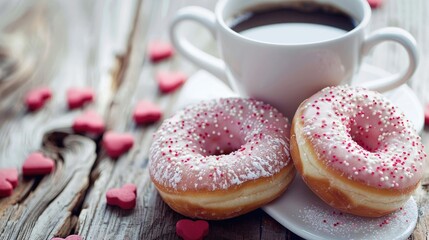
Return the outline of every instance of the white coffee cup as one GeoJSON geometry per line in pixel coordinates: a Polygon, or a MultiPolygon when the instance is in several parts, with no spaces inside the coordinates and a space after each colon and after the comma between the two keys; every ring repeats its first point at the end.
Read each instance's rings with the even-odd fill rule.
{"type": "Polygon", "coordinates": [[[363,58],[375,45],[387,41],[395,41],[405,48],[409,58],[409,65],[400,72],[388,77],[365,83],[364,87],[381,92],[393,89],[407,82],[416,70],[418,62],[418,55],[414,38],[405,30],[398,28],[384,28],[367,35],[365,29],[371,19],[371,10],[366,0],[311,0],[314,2],[331,5],[343,11],[354,19],[357,23],[355,28],[335,38],[323,41],[290,44],[284,43],[269,43],[252,39],[234,31],[227,23],[239,13],[260,4],[293,2],[297,0],[222,0],[217,3],[215,13],[200,7],[187,7],[178,11],[170,26],[170,34],[172,42],[176,49],[192,62],[229,84],[231,88],[241,96],[255,98],[271,104],[277,108],[288,117],[292,117],[301,102],[324,87],[343,84],[352,84],[363,58]],[[216,40],[221,59],[215,57],[204,52],[193,45],[183,36],[177,30],[178,25],[184,20],[191,20],[199,23],[206,27],[213,35],[216,40]]]}

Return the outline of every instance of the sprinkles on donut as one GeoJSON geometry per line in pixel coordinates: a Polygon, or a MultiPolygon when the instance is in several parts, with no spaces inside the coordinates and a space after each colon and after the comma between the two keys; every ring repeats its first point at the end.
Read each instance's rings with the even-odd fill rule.
{"type": "Polygon", "coordinates": [[[164,121],[156,133],[150,151],[149,168],[150,176],[164,201],[174,210],[188,217],[207,219],[224,219],[234,217],[251,211],[271,201],[283,193],[292,181],[295,174],[295,170],[290,156],[289,147],[290,126],[287,119],[273,107],[257,100],[237,98],[227,98],[201,102],[178,112],[172,117],[164,121]]]}
{"type": "Polygon", "coordinates": [[[297,111],[293,120],[291,134],[291,152],[296,168],[308,186],[329,205],[342,211],[361,216],[376,217],[388,214],[402,207],[417,187],[422,177],[422,164],[426,156],[420,138],[414,129],[411,123],[398,108],[390,103],[382,94],[357,87],[343,86],[325,88],[302,103],[297,111]]]}

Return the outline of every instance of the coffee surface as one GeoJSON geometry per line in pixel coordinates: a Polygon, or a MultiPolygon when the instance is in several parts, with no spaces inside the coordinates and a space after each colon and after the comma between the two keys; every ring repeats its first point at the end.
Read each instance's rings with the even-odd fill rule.
{"type": "Polygon", "coordinates": [[[244,36],[258,41],[279,44],[298,44],[324,41],[336,38],[354,29],[356,25],[355,19],[333,6],[320,4],[312,2],[294,2],[296,3],[258,6],[239,14],[229,22],[229,26],[236,32],[244,36]]]}

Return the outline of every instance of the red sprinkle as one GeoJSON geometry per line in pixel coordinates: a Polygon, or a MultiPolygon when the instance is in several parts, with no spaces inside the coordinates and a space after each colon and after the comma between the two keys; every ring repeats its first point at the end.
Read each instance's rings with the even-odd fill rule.
{"type": "Polygon", "coordinates": [[[110,131],[104,134],[102,144],[106,152],[109,156],[113,158],[117,158],[126,152],[130,149],[131,149],[134,143],[134,139],[132,135],[127,133],[118,133],[110,131]]]}
{"type": "Polygon", "coordinates": [[[50,173],[54,171],[55,167],[55,162],[51,159],[47,157],[43,156],[43,154],[38,152],[37,152],[30,154],[27,158],[22,167],[22,172],[24,176],[32,176],[45,175],[50,173]]]}
{"type": "Polygon", "coordinates": [[[9,169],[0,169],[0,198],[5,197],[12,195],[13,191],[13,190],[18,184],[18,173],[17,169],[11,168],[9,169]]]}
{"type": "Polygon", "coordinates": [[[47,87],[40,87],[32,90],[27,93],[25,97],[25,103],[29,111],[34,111],[38,110],[43,107],[46,102],[52,97],[52,91],[47,87]]]}
{"type": "Polygon", "coordinates": [[[424,111],[425,119],[425,125],[428,126],[429,126],[429,104],[427,104],[425,108],[425,113],[424,111]]]}
{"type": "Polygon", "coordinates": [[[137,125],[138,124],[148,124],[153,123],[159,121],[162,117],[162,111],[158,106],[153,103],[149,101],[144,100],[139,102],[135,108],[133,115],[133,118],[137,125]]]}
{"type": "Polygon", "coordinates": [[[85,104],[92,102],[94,99],[94,93],[92,89],[88,87],[74,87],[67,90],[67,101],[69,109],[73,109],[82,107],[85,104]]]}
{"type": "Polygon", "coordinates": [[[368,0],[368,2],[372,9],[373,8],[377,8],[381,6],[383,2],[383,0],[368,0]]]}
{"type": "Polygon", "coordinates": [[[169,43],[160,41],[154,41],[150,43],[148,47],[149,56],[152,62],[157,62],[168,58],[172,56],[174,53],[173,47],[169,43]]]}
{"type": "Polygon", "coordinates": [[[132,184],[126,184],[119,188],[114,188],[107,191],[106,196],[106,200],[108,205],[117,206],[123,209],[133,209],[136,205],[137,190],[136,185],[132,184]]]}
{"type": "Polygon", "coordinates": [[[78,133],[87,133],[98,134],[96,135],[103,133],[105,128],[104,122],[101,116],[96,112],[92,110],[89,110],[77,117],[74,121],[73,126],[72,126],[74,131],[78,133]]]}
{"type": "Polygon", "coordinates": [[[207,221],[201,220],[194,221],[186,219],[181,219],[183,220],[179,220],[176,224],[176,233],[177,235],[185,240],[200,240],[207,236],[209,232],[209,225],[207,221]]]}
{"type": "Polygon", "coordinates": [[[64,239],[65,238],[55,237],[57,238],[53,238],[50,240],[82,240],[82,237],[78,235],[70,235],[68,236],[64,239]]]}
{"type": "Polygon", "coordinates": [[[187,77],[184,73],[180,72],[159,72],[156,77],[160,91],[164,93],[169,93],[174,91],[180,87],[182,85],[183,85],[187,78],[187,77]]]}

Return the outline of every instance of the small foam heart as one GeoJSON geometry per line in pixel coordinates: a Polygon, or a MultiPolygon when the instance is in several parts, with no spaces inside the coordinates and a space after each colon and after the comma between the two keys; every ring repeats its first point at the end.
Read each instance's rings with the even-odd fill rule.
{"type": "Polygon", "coordinates": [[[102,144],[106,152],[110,157],[115,158],[119,157],[120,156],[124,153],[131,149],[134,143],[134,139],[132,135],[130,134],[124,133],[124,134],[112,132],[111,131],[106,133],[105,133],[103,137],[102,144]]]}
{"type": "Polygon", "coordinates": [[[17,169],[11,168],[9,169],[0,169],[0,198],[2,197],[6,197],[12,195],[13,191],[13,190],[18,184],[18,173],[17,169]]]}
{"type": "Polygon", "coordinates": [[[58,238],[60,237],[53,238],[50,240],[83,240],[81,239],[83,238],[78,235],[71,235],[67,236],[65,239],[63,238],[58,238]]]}
{"type": "Polygon", "coordinates": [[[178,88],[186,81],[187,77],[186,75],[180,72],[159,72],[156,77],[160,91],[164,93],[167,93],[175,91],[178,88]]]}
{"type": "Polygon", "coordinates": [[[371,7],[372,8],[376,8],[380,7],[383,2],[383,0],[368,0],[368,2],[371,7]]]}
{"type": "Polygon", "coordinates": [[[27,107],[30,111],[35,111],[43,107],[48,100],[52,97],[52,91],[47,87],[39,87],[41,88],[36,88],[28,92],[25,97],[25,103],[27,107]]]}
{"type": "Polygon", "coordinates": [[[207,221],[201,220],[194,221],[186,219],[181,219],[183,220],[179,220],[176,224],[176,234],[181,237],[185,240],[200,240],[207,236],[209,231],[209,225],[207,221]]]}
{"type": "Polygon", "coordinates": [[[106,196],[106,200],[108,205],[117,206],[123,209],[133,209],[136,205],[137,187],[133,184],[126,184],[121,188],[114,188],[107,191],[106,196]]]}
{"type": "Polygon", "coordinates": [[[134,109],[133,118],[136,124],[148,124],[156,122],[160,120],[162,116],[162,111],[158,106],[153,103],[149,101],[143,100],[138,103],[134,109]]]}
{"type": "Polygon", "coordinates": [[[73,130],[78,133],[89,133],[98,135],[104,132],[105,127],[104,122],[101,116],[96,112],[92,110],[88,110],[81,115],[76,118],[73,123],[73,130]]]}
{"type": "Polygon", "coordinates": [[[38,152],[37,152],[30,154],[27,158],[22,167],[22,172],[24,176],[32,176],[45,175],[51,173],[55,168],[55,162],[51,159],[47,157],[43,156],[43,154],[38,152]]]}
{"type": "Polygon", "coordinates": [[[69,108],[69,109],[73,109],[81,107],[85,104],[86,104],[93,101],[94,97],[94,93],[92,89],[88,87],[76,87],[68,89],[66,94],[67,96],[67,101],[69,108]]]}
{"type": "Polygon", "coordinates": [[[149,44],[148,48],[149,56],[152,62],[157,62],[166,59],[170,57],[174,54],[174,50],[170,43],[159,41],[154,41],[150,43],[149,44]]]}

